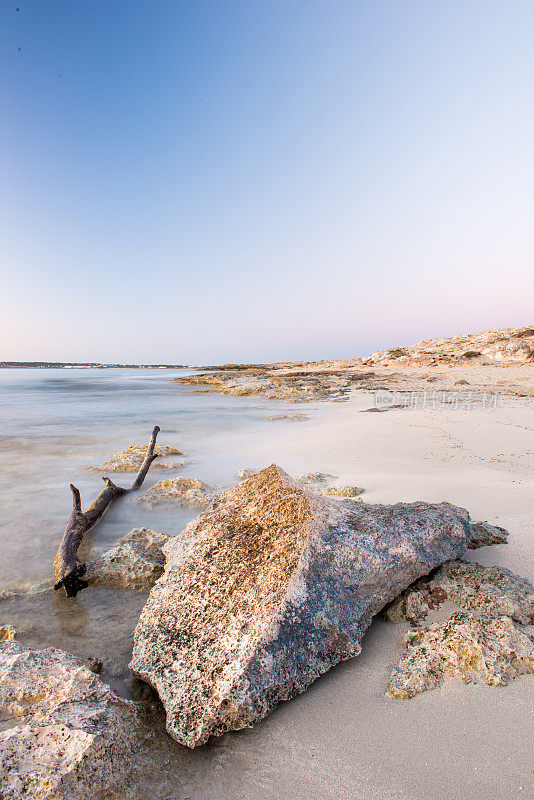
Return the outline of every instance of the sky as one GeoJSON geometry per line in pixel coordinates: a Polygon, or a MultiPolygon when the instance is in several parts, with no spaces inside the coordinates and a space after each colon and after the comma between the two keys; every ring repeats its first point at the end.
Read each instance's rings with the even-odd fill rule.
{"type": "Polygon", "coordinates": [[[37,360],[176,363],[215,363],[352,357],[429,338],[534,323],[534,3],[517,1],[338,0],[0,0],[0,360],[37,360]]]}

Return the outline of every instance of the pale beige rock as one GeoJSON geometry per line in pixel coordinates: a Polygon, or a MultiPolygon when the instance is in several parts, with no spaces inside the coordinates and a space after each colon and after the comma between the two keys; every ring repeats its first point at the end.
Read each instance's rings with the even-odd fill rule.
{"type": "Polygon", "coordinates": [[[491,615],[506,615],[520,623],[525,625],[534,623],[534,586],[526,579],[516,575],[508,570],[497,566],[487,567],[474,563],[458,560],[448,562],[441,567],[429,585],[431,589],[440,589],[446,597],[464,609],[491,615]]]}
{"type": "Polygon", "coordinates": [[[498,566],[486,567],[475,563],[456,560],[444,563],[431,579],[420,581],[401,594],[384,612],[385,618],[392,623],[404,620],[417,624],[427,616],[429,610],[436,608],[446,600],[456,603],[460,608],[495,616],[506,615],[520,623],[525,625],[534,623],[534,586],[526,579],[498,566]]]}
{"type": "Polygon", "coordinates": [[[331,486],[322,490],[318,489],[323,493],[328,496],[336,496],[346,498],[357,498],[365,491],[363,488],[354,486],[331,486]]]}
{"type": "MultiPolygon", "coordinates": [[[[93,467],[86,467],[86,469],[102,472],[138,472],[142,464],[146,451],[146,445],[132,445],[124,450],[116,453],[108,460],[104,462],[99,466],[93,467]]],[[[155,460],[152,466],[152,470],[157,469],[175,469],[184,466],[187,462],[183,460],[176,462],[165,462],[160,459],[172,455],[184,455],[183,452],[176,448],[164,445],[156,445],[155,452],[159,458],[155,460]]]]}
{"type": "Polygon", "coordinates": [[[248,468],[242,468],[237,474],[238,480],[242,481],[246,480],[251,477],[259,471],[258,469],[248,468]]]}
{"type": "Polygon", "coordinates": [[[160,481],[137,499],[141,502],[150,503],[155,503],[169,501],[179,502],[203,507],[207,506],[213,501],[216,496],[216,492],[213,487],[197,479],[183,477],[160,481]]]}
{"type": "Polygon", "coordinates": [[[534,644],[531,638],[517,628],[508,616],[494,617],[463,612],[454,613],[446,622],[410,631],[405,638],[406,649],[397,667],[393,669],[388,681],[386,695],[389,699],[408,699],[421,692],[436,688],[449,676],[459,678],[466,683],[479,681],[492,685],[505,685],[512,679],[521,675],[534,672],[534,644]]]}
{"type": "Polygon", "coordinates": [[[147,732],[139,722],[135,705],[118,697],[75,657],[63,651],[50,648],[43,650],[29,650],[14,641],[0,643],[0,718],[2,725],[0,736],[0,796],[4,800],[82,800],[125,796],[117,789],[124,791],[124,781],[137,769],[147,732]]]}
{"type": "Polygon", "coordinates": [[[153,585],[162,574],[165,560],[161,549],[167,542],[169,537],[164,534],[145,528],[133,530],[114,543],[111,548],[92,561],[87,562],[87,571],[84,578],[93,584],[101,584],[122,586],[135,589],[145,589],[153,585]]]}
{"type": "Polygon", "coordinates": [[[246,727],[269,713],[276,704],[299,693],[334,664],[360,653],[360,642],[373,617],[405,587],[443,561],[459,555],[468,546],[468,512],[447,504],[416,503],[379,506],[320,496],[272,465],[220,496],[209,510],[192,521],[181,536],[165,544],[166,570],[152,590],[136,629],[131,669],[156,688],[165,707],[169,734],[191,748],[226,730],[246,727]]]}

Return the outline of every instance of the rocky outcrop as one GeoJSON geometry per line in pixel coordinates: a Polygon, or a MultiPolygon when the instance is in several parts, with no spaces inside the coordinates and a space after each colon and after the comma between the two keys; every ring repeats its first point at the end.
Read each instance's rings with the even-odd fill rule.
{"type": "Polygon", "coordinates": [[[486,567],[476,563],[454,560],[444,564],[431,579],[421,581],[407,590],[389,606],[384,615],[389,622],[398,622],[404,620],[417,624],[427,616],[428,612],[447,600],[451,601],[463,609],[496,616],[505,615],[524,625],[534,623],[534,587],[528,580],[500,567],[486,567]]]}
{"type": "MultiPolygon", "coordinates": [[[[122,451],[117,452],[108,460],[104,462],[99,466],[91,467],[86,467],[86,469],[105,473],[110,472],[138,472],[142,464],[147,449],[146,445],[133,445],[122,451]]],[[[170,462],[163,461],[160,459],[173,455],[184,455],[180,450],[170,446],[160,445],[156,445],[155,452],[158,456],[151,469],[175,469],[185,465],[185,460],[170,462]]]]}
{"type": "Polygon", "coordinates": [[[211,735],[248,726],[267,715],[280,701],[292,698],[333,665],[361,652],[360,642],[374,615],[411,583],[443,562],[462,554],[469,540],[468,512],[448,504],[415,503],[380,506],[327,498],[307,489],[273,464],[217,498],[217,503],[191,523],[182,535],[165,544],[166,570],[152,590],[137,626],[131,667],[135,674],[156,688],[167,712],[167,729],[175,739],[191,747],[206,742],[211,735]]]}
{"type": "Polygon", "coordinates": [[[81,800],[119,797],[114,792],[136,768],[145,738],[145,731],[139,722],[134,704],[118,697],[75,657],[63,651],[50,648],[43,650],[29,650],[14,641],[0,643],[0,796],[6,800],[81,800]]]}
{"type": "Polygon", "coordinates": [[[490,685],[506,685],[511,679],[524,674],[534,672],[534,644],[530,637],[518,629],[508,616],[493,617],[458,611],[443,623],[436,623],[427,628],[418,628],[411,631],[405,637],[406,650],[388,680],[386,696],[391,699],[408,699],[421,692],[440,686],[447,676],[459,678],[465,682],[483,682],[490,685]]]}
{"type": "Polygon", "coordinates": [[[145,528],[133,530],[114,543],[111,548],[92,561],[87,562],[87,571],[84,577],[89,583],[121,586],[134,589],[146,589],[153,585],[162,574],[165,560],[161,549],[167,542],[169,537],[164,534],[145,528]]]}
{"type": "Polygon", "coordinates": [[[137,499],[141,502],[150,503],[155,503],[171,501],[204,507],[208,506],[212,502],[216,496],[216,492],[213,487],[197,479],[182,477],[173,479],[159,481],[146,492],[137,499]]]}
{"type": "Polygon", "coordinates": [[[423,341],[417,344],[405,347],[396,347],[371,353],[364,361],[365,365],[411,364],[424,365],[436,362],[448,364],[479,360],[497,362],[534,363],[534,326],[526,326],[521,328],[495,329],[469,334],[423,341]]]}

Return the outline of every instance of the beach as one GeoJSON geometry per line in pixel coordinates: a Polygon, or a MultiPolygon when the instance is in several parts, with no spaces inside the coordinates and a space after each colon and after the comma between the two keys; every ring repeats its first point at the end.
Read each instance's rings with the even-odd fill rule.
{"type": "MultiPolygon", "coordinates": [[[[523,676],[506,686],[466,685],[455,679],[405,702],[384,697],[387,675],[402,653],[402,640],[409,623],[390,624],[377,617],[364,639],[361,655],[333,668],[302,695],[284,703],[250,730],[228,734],[190,752],[164,734],[162,713],[156,711],[151,721],[158,731],[153,768],[131,790],[133,799],[148,791],[158,800],[218,800],[279,798],[417,800],[422,797],[508,800],[532,796],[531,730],[534,696],[532,676],[523,676]]],[[[383,503],[444,500],[468,509],[472,519],[498,524],[510,531],[509,544],[467,552],[467,560],[502,566],[533,580],[534,574],[531,513],[534,490],[534,405],[531,399],[501,395],[485,407],[464,403],[460,393],[456,407],[425,407],[421,400],[379,414],[365,411],[373,405],[373,393],[353,391],[346,402],[292,404],[253,398],[226,398],[213,394],[199,400],[218,405],[224,421],[206,437],[199,427],[166,437],[170,444],[184,443],[191,461],[186,473],[216,482],[221,489],[234,484],[239,467],[261,468],[274,462],[293,475],[316,471],[333,474],[335,484],[362,486],[364,502],[383,503]]],[[[145,596],[92,587],[71,602],[50,593],[3,603],[2,623],[12,622],[21,629],[21,641],[37,647],[60,646],[79,655],[103,658],[102,679],[126,697],[132,690],[126,673],[132,630],[145,596]],[[117,617],[117,602],[124,612],[117,617]]],[[[176,535],[198,509],[151,511],[131,505],[109,514],[90,535],[93,549],[100,551],[142,513],[142,523],[156,528],[150,513],[165,532],[176,535]]],[[[81,448],[86,461],[106,451],[93,433],[81,448]]],[[[448,603],[428,619],[442,619],[451,612],[448,603]]],[[[42,552],[49,552],[57,542],[57,536],[42,544],[42,552]]],[[[88,492],[96,479],[84,472],[88,492]]],[[[46,573],[35,569],[33,579],[42,579],[46,573]]],[[[186,394],[193,403],[199,396],[186,394]]]]}

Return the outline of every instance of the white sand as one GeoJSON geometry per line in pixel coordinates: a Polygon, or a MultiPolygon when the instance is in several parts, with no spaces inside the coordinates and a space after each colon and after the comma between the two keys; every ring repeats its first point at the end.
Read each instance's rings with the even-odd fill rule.
{"type": "MultiPolygon", "coordinates": [[[[300,697],[283,704],[253,730],[225,736],[175,764],[191,800],[356,800],[512,800],[532,797],[534,676],[524,676],[503,687],[467,685],[452,679],[443,687],[406,701],[390,701],[383,696],[388,671],[401,655],[401,639],[409,625],[391,625],[377,619],[364,639],[362,655],[331,670],[300,697]]],[[[485,519],[509,529],[510,544],[471,552],[468,558],[487,564],[500,564],[534,580],[534,405],[527,399],[503,399],[496,410],[396,410],[379,414],[358,413],[358,409],[371,405],[361,394],[346,404],[324,404],[314,411],[310,422],[292,424],[282,430],[273,424],[272,439],[249,443],[258,465],[280,460],[276,454],[285,453],[281,465],[294,474],[315,469],[339,475],[341,483],[352,483],[366,488],[365,500],[385,503],[414,500],[449,501],[468,508],[474,520],[485,519]]]]}

